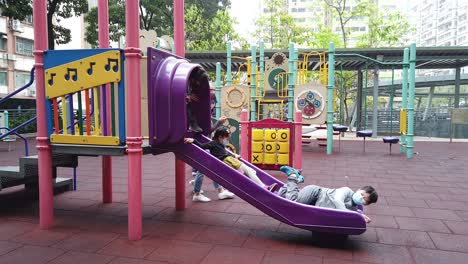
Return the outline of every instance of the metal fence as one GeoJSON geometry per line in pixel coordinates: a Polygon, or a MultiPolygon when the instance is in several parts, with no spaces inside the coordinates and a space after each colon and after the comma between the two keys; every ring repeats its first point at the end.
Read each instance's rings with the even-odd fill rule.
{"type": "MultiPolygon", "coordinates": [[[[414,126],[415,136],[431,137],[450,138],[450,128],[451,122],[450,117],[451,109],[447,108],[430,108],[427,112],[425,120],[424,117],[424,110],[415,110],[415,121],[414,126]]],[[[399,125],[400,114],[399,109],[393,110],[392,119],[390,118],[391,114],[390,110],[382,109],[378,109],[378,135],[389,135],[391,130],[392,130],[393,134],[399,134],[399,125]],[[391,125],[393,125],[392,129],[391,129],[391,125]]],[[[455,127],[454,136],[456,138],[468,138],[468,125],[458,125],[455,127]]],[[[373,125],[373,114],[372,110],[368,110],[366,114],[362,116],[366,118],[366,129],[371,129],[373,125]]],[[[364,124],[364,120],[363,118],[362,124],[364,124]]]]}

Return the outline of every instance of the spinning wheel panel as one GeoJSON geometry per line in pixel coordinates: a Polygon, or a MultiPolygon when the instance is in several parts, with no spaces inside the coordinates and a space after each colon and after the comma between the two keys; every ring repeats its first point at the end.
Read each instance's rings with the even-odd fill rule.
{"type": "Polygon", "coordinates": [[[306,90],[298,94],[296,101],[296,109],[302,112],[303,118],[308,119],[313,119],[319,116],[323,113],[324,109],[324,98],[321,93],[316,90],[306,90]]]}

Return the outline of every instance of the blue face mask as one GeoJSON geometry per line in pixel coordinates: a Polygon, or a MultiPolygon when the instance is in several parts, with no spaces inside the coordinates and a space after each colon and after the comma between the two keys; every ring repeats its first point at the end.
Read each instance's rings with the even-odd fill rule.
{"type": "Polygon", "coordinates": [[[228,139],[224,139],[222,142],[222,143],[224,146],[228,146],[229,144],[229,140],[228,139]]]}
{"type": "Polygon", "coordinates": [[[352,197],[353,202],[358,205],[363,205],[365,203],[364,198],[361,194],[360,192],[355,192],[352,197]]]}

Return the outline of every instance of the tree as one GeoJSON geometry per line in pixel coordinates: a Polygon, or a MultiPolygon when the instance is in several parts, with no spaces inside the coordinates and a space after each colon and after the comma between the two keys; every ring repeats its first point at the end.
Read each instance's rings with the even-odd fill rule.
{"type": "Polygon", "coordinates": [[[71,42],[71,30],[67,28],[60,25],[61,19],[64,18],[70,18],[74,16],[80,16],[88,11],[88,4],[87,0],[47,0],[48,12],[47,11],[48,34],[48,41],[49,49],[52,50],[55,48],[55,44],[65,44],[71,42]],[[57,23],[53,23],[53,18],[55,17],[57,23]]]}
{"type": "Polygon", "coordinates": [[[400,12],[391,12],[387,9],[381,10],[377,9],[372,12],[376,15],[369,16],[368,23],[368,33],[359,36],[357,47],[369,47],[373,48],[387,46],[385,47],[397,46],[401,46],[403,40],[402,38],[412,31],[412,30],[408,21],[400,12]]]}
{"type": "Polygon", "coordinates": [[[211,21],[204,20],[201,13],[204,11],[196,5],[192,5],[187,10],[185,17],[186,26],[187,50],[225,50],[227,40],[236,41],[240,41],[240,38],[232,26],[237,22],[229,15],[227,11],[218,10],[211,21]]]}
{"type": "Polygon", "coordinates": [[[332,9],[332,14],[337,15],[342,35],[343,45],[346,49],[348,45],[348,39],[350,32],[345,26],[353,19],[360,17],[365,17],[369,15],[369,7],[373,4],[372,0],[353,0],[355,6],[351,7],[347,5],[349,4],[349,0],[324,0],[326,7],[332,9]]]}
{"type": "MultiPolygon", "coordinates": [[[[158,36],[167,35],[173,35],[174,26],[173,15],[173,0],[140,0],[140,25],[141,29],[150,30],[155,30],[158,36]]],[[[230,5],[230,0],[222,0],[218,1],[208,0],[185,0],[185,12],[187,18],[187,13],[191,10],[192,6],[196,6],[198,10],[197,13],[202,19],[208,23],[212,23],[213,19],[218,15],[218,11],[225,11],[230,5]]],[[[125,33],[125,0],[109,0],[109,19],[111,40],[116,41],[125,33]]],[[[85,40],[93,46],[97,46],[98,41],[97,32],[98,27],[97,16],[97,8],[93,8],[84,19],[87,23],[85,40]]],[[[190,34],[191,38],[185,37],[189,41],[195,41],[201,37],[194,34],[190,34]]],[[[186,17],[186,27],[189,27],[188,23],[186,17]]],[[[187,34],[190,32],[186,29],[187,34]]]]}
{"type": "Polygon", "coordinates": [[[332,32],[330,28],[324,27],[323,25],[319,25],[319,29],[317,32],[313,32],[311,35],[311,40],[307,44],[313,48],[328,49],[330,41],[331,42],[333,42],[336,48],[338,48],[343,47],[343,43],[340,35],[337,34],[332,32]]]}
{"type": "Polygon", "coordinates": [[[32,9],[31,0],[4,0],[0,1],[0,7],[2,16],[5,16],[11,19],[24,20],[25,20],[27,16],[32,14],[32,9]]]}
{"type": "Polygon", "coordinates": [[[267,3],[266,7],[269,11],[268,14],[262,15],[256,22],[257,28],[254,37],[258,37],[270,44],[270,49],[282,49],[287,48],[290,42],[293,42],[300,45],[305,43],[311,33],[310,31],[303,27],[296,25],[292,16],[287,13],[287,0],[272,0],[267,3]]]}

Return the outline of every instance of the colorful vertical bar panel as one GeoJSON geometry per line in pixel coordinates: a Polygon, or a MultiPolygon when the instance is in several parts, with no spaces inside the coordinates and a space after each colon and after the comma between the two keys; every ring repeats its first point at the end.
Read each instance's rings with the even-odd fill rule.
{"type": "Polygon", "coordinates": [[[86,89],[85,91],[85,95],[86,119],[86,135],[89,136],[91,135],[91,123],[90,106],[90,102],[89,89],[86,89]]]}
{"type": "Polygon", "coordinates": [[[99,89],[100,88],[97,87],[93,88],[93,103],[94,121],[94,135],[100,135],[100,130],[99,109],[99,97],[98,95],[99,89]]]}
{"type": "Polygon", "coordinates": [[[125,74],[122,66],[121,75],[121,80],[118,84],[118,100],[119,116],[118,114],[119,122],[119,133],[120,143],[123,144],[126,142],[126,131],[125,126],[126,128],[126,123],[125,116],[126,118],[125,109],[125,86],[124,88],[125,82],[125,74]]]}
{"type": "Polygon", "coordinates": [[[111,97],[111,113],[112,125],[111,123],[112,129],[112,136],[116,136],[116,130],[115,109],[115,83],[111,83],[110,85],[111,97]]]}
{"type": "Polygon", "coordinates": [[[54,119],[54,123],[55,129],[54,127],[55,134],[59,134],[59,124],[58,111],[58,107],[57,100],[55,97],[53,100],[53,111],[54,119]]]}
{"type": "Polygon", "coordinates": [[[82,104],[82,99],[81,92],[78,92],[78,111],[77,116],[78,120],[79,132],[80,135],[83,135],[83,124],[82,115],[83,111],[82,104]]]}
{"type": "Polygon", "coordinates": [[[67,101],[65,96],[62,96],[61,99],[62,105],[61,110],[62,108],[62,130],[64,135],[67,135],[68,134],[67,127],[67,122],[68,118],[67,113],[67,101]]]}

